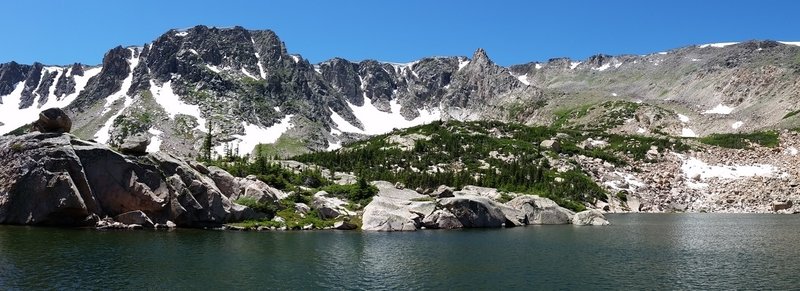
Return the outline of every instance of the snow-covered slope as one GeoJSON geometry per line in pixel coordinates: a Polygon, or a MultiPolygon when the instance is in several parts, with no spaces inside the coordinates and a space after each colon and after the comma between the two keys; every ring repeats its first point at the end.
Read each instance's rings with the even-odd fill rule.
{"type": "Polygon", "coordinates": [[[0,96],[2,103],[0,106],[0,134],[4,134],[35,121],[42,110],[55,107],[64,107],[70,104],[84,89],[90,78],[96,75],[100,72],[101,68],[97,67],[93,68],[88,68],[80,75],[73,74],[74,67],[63,67],[50,66],[41,68],[40,75],[44,76],[52,73],[56,73],[56,81],[63,76],[74,79],[74,84],[72,87],[74,93],[58,96],[55,93],[58,83],[46,84],[44,79],[38,82],[34,82],[35,87],[30,87],[28,91],[33,92],[32,97],[37,101],[26,107],[21,107],[24,92],[29,82],[21,81],[16,84],[13,91],[9,94],[4,96],[0,96]],[[38,92],[46,92],[47,96],[43,96],[38,92]]]}

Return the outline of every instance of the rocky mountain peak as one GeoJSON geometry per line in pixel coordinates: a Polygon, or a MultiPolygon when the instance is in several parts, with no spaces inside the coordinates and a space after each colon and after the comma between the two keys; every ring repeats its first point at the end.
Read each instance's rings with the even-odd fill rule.
{"type": "Polygon", "coordinates": [[[486,52],[483,48],[478,48],[474,53],[472,58],[472,62],[474,62],[478,64],[492,64],[491,60],[488,56],[486,52]]]}
{"type": "MultiPolygon", "coordinates": [[[[0,64],[0,96],[9,95],[14,89],[14,85],[21,81],[25,80],[28,69],[29,66],[21,65],[13,61],[5,64],[0,64]]],[[[2,100],[0,98],[0,103],[2,100]]]]}
{"type": "Polygon", "coordinates": [[[102,68],[98,75],[94,76],[86,87],[86,88],[69,107],[85,108],[83,107],[90,105],[95,101],[107,97],[120,90],[124,79],[128,76],[131,71],[129,62],[127,61],[133,57],[133,52],[129,49],[121,46],[117,46],[105,54],[102,64],[102,68]]]}
{"type": "Polygon", "coordinates": [[[74,63],[71,68],[70,73],[71,76],[82,76],[84,75],[84,71],[83,67],[81,63],[74,63]]]}

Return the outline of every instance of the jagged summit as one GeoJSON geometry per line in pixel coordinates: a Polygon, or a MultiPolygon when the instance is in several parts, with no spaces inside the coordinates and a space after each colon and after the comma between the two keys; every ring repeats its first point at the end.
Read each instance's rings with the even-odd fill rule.
{"type": "Polygon", "coordinates": [[[483,48],[478,48],[474,53],[472,59],[473,62],[480,63],[490,63],[492,62],[483,48]]]}

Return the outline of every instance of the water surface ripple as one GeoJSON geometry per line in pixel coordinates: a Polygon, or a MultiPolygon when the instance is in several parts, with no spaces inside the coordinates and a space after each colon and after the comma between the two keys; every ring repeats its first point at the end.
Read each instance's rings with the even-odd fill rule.
{"type": "Polygon", "coordinates": [[[509,229],[496,229],[391,233],[328,231],[306,232],[241,232],[190,230],[164,231],[104,231],[11,226],[0,226],[0,289],[350,289],[416,289],[623,289],[795,289],[799,284],[800,264],[796,263],[800,238],[800,216],[739,214],[622,214],[608,216],[613,225],[607,227],[533,226],[509,229]]]}

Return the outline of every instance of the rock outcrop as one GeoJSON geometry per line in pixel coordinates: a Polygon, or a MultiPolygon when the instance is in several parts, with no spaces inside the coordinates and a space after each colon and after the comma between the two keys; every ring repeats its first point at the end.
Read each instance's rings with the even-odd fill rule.
{"type": "Polygon", "coordinates": [[[569,224],[574,214],[573,212],[557,205],[555,202],[549,199],[531,195],[524,195],[515,198],[505,204],[515,209],[520,210],[525,218],[526,224],[569,224]]]}
{"type": "Polygon", "coordinates": [[[228,197],[235,193],[224,193],[211,178],[186,162],[169,154],[160,152],[144,156],[128,156],[115,152],[104,145],[78,139],[71,134],[36,132],[12,137],[0,137],[0,160],[5,161],[0,167],[0,223],[7,224],[89,226],[101,221],[101,217],[112,217],[140,225],[160,224],[166,225],[173,221],[178,227],[197,227],[218,226],[224,223],[256,217],[255,211],[247,207],[233,203],[228,197]]]}
{"type": "Polygon", "coordinates": [[[605,217],[601,211],[594,209],[582,211],[575,214],[572,219],[572,224],[577,225],[583,226],[588,225],[596,225],[594,226],[608,225],[609,223],[605,218],[605,217]]]}
{"type": "Polygon", "coordinates": [[[147,147],[150,143],[150,139],[145,135],[140,133],[140,134],[133,135],[126,138],[125,139],[122,145],[120,145],[119,149],[121,153],[131,155],[143,155],[147,153],[147,147]]]}
{"type": "Polygon", "coordinates": [[[38,131],[44,133],[70,133],[72,126],[72,122],[69,116],[64,111],[59,108],[51,108],[43,111],[39,114],[38,120],[33,123],[32,131],[38,131]]]}
{"type": "Polygon", "coordinates": [[[598,225],[605,220],[600,212],[598,217],[574,219],[575,213],[559,206],[552,200],[538,196],[513,193],[506,194],[515,198],[504,204],[490,197],[503,197],[497,189],[471,186],[466,186],[460,191],[453,192],[455,197],[435,198],[405,189],[397,189],[392,183],[378,181],[373,183],[380,191],[364,209],[362,229],[374,231],[411,231],[424,228],[440,229],[506,227],[540,224],[569,224],[575,222],[583,223],[587,221],[591,224],[598,225]]]}

